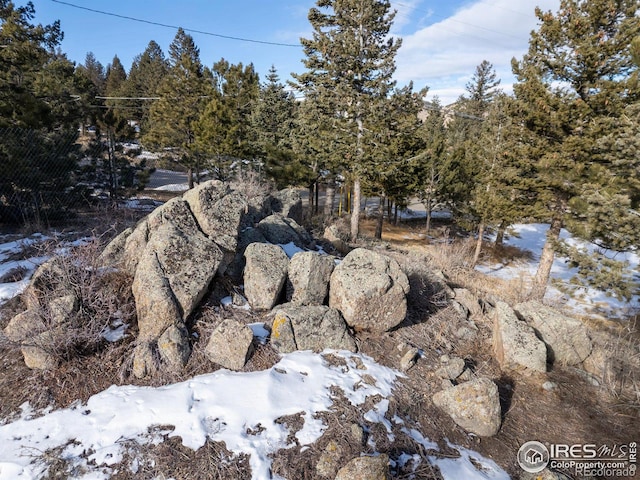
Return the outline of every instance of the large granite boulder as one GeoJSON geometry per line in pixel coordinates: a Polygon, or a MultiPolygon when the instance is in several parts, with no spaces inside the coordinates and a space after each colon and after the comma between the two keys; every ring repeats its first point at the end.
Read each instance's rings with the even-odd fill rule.
{"type": "Polygon", "coordinates": [[[585,325],[580,321],[564,315],[560,312],[537,301],[530,301],[516,305],[514,309],[526,323],[532,327],[547,346],[551,362],[566,365],[577,365],[581,363],[592,353],[592,343],[585,325]]]}
{"type": "Polygon", "coordinates": [[[527,373],[534,372],[546,372],[547,354],[546,346],[536,335],[534,330],[525,322],[519,319],[513,309],[508,304],[498,301],[493,313],[494,317],[493,346],[496,359],[502,368],[520,370],[527,373]]]}
{"type": "Polygon", "coordinates": [[[252,243],[245,250],[244,291],[247,299],[252,308],[259,310],[269,310],[274,307],[282,295],[287,275],[289,259],[282,249],[278,245],[259,243],[252,243]]]}
{"type": "Polygon", "coordinates": [[[327,348],[334,349],[356,351],[357,347],[340,312],[332,308],[320,305],[312,306],[303,306],[291,304],[286,304],[278,307],[275,312],[271,335],[271,343],[280,353],[287,353],[297,350],[311,350],[319,352],[327,348]]]}
{"type": "Polygon", "coordinates": [[[400,324],[405,318],[407,310],[407,295],[410,289],[408,278],[394,259],[367,249],[359,248],[350,252],[334,270],[331,276],[330,282],[329,305],[334,308],[340,310],[347,323],[357,331],[372,331],[381,332],[386,331],[400,324]]]}
{"type": "Polygon", "coordinates": [[[186,192],[183,196],[203,233],[216,243],[224,253],[223,263],[220,267],[221,274],[227,265],[233,261],[238,245],[238,237],[243,215],[248,206],[246,199],[238,192],[232,190],[228,185],[218,181],[212,181],[186,192]]]}
{"type": "Polygon", "coordinates": [[[330,277],[335,265],[334,258],[320,253],[307,251],[308,252],[298,252],[292,257],[289,263],[288,274],[293,290],[291,302],[303,305],[320,305],[324,304],[328,294],[330,277]]]}
{"type": "Polygon", "coordinates": [[[305,229],[292,219],[286,217],[281,214],[273,214],[258,222],[257,227],[268,242],[281,245],[292,243],[301,248],[311,248],[315,245],[313,239],[305,229]]]}
{"type": "Polygon", "coordinates": [[[294,188],[287,188],[274,193],[272,196],[272,200],[271,204],[273,213],[279,213],[285,217],[293,219],[296,223],[301,224],[303,220],[303,214],[302,199],[299,190],[294,188]]]}

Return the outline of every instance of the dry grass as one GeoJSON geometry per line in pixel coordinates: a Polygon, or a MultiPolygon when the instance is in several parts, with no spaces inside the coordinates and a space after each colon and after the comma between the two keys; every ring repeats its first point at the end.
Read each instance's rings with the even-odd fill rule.
{"type": "MultiPolygon", "coordinates": [[[[483,276],[470,269],[471,248],[465,241],[451,241],[445,231],[440,241],[428,246],[414,239],[394,247],[388,240],[382,252],[396,258],[409,277],[411,288],[407,321],[397,329],[384,335],[361,336],[358,341],[359,350],[382,364],[398,369],[403,346],[419,347],[422,358],[398,381],[385,418],[390,422],[393,438],[382,424],[365,420],[365,414],[379,399],[371,398],[365,406],[355,407],[335,388],[333,408],[319,415],[327,428],[318,442],[308,446],[299,445],[294,435],[302,426],[299,413],[277,419],[290,430],[290,447],[275,453],[271,470],[288,479],[311,479],[334,478],[337,469],[356,456],[377,452],[387,453],[394,462],[404,453],[420,459],[392,469],[393,479],[441,479],[441,474],[428,457],[457,456],[446,441],[471,449],[495,461],[515,478],[521,473],[514,456],[522,443],[533,439],[550,443],[625,443],[640,429],[638,387],[640,352],[637,329],[619,329],[617,336],[603,336],[600,344],[616,367],[603,388],[591,385],[575,371],[560,366],[546,374],[528,377],[501,372],[491,352],[491,319],[480,315],[471,322],[446,302],[446,290],[434,270],[441,270],[453,286],[463,286],[482,298],[493,300],[500,298],[512,304],[526,299],[526,278],[505,282],[483,276]],[[433,405],[430,397],[442,387],[436,372],[443,354],[464,358],[475,374],[493,379],[499,387],[503,417],[502,428],[496,437],[480,439],[464,431],[433,405]],[[405,432],[413,427],[440,446],[438,451],[426,449],[405,432]],[[541,387],[546,380],[557,384],[557,389],[548,392],[541,387]],[[317,469],[322,460],[327,476],[322,476],[317,469]],[[472,335],[459,336],[462,328],[472,330],[472,335]]],[[[265,320],[245,310],[217,306],[225,291],[214,292],[189,327],[194,336],[192,356],[183,372],[142,380],[131,377],[130,366],[135,330],[135,318],[131,318],[129,336],[116,343],[101,343],[98,348],[74,349],[57,368],[49,371],[31,371],[24,365],[19,349],[0,341],[0,419],[8,420],[18,414],[20,405],[28,401],[33,408],[66,407],[79,400],[83,401],[113,384],[160,385],[181,381],[219,368],[208,361],[203,350],[213,329],[225,317],[247,323],[265,320]]],[[[164,428],[150,433],[165,439],[156,445],[127,441],[124,459],[110,475],[115,479],[197,478],[226,480],[251,478],[247,456],[235,456],[221,443],[208,441],[196,452],[184,446],[164,428]]],[[[99,276],[94,268],[79,269],[79,259],[67,263],[68,277],[86,306],[84,311],[106,320],[128,299],[127,280],[121,277],[99,276]],[[105,286],[109,293],[104,299],[96,298],[94,288],[105,286]]],[[[80,473],[75,466],[61,459],[58,450],[40,453],[40,460],[50,465],[49,478],[69,478],[80,473]]],[[[254,352],[243,371],[268,370],[280,357],[270,345],[256,343],[254,352]]],[[[0,318],[0,327],[24,307],[17,298],[3,307],[0,318]]],[[[94,258],[96,252],[82,251],[81,258],[94,258]]],[[[401,237],[400,229],[391,231],[401,237]]]]}

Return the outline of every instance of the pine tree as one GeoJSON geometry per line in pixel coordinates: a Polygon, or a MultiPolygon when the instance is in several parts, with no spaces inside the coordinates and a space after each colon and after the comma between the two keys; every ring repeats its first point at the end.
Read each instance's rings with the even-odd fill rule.
{"type": "Polygon", "coordinates": [[[35,16],[35,9],[31,2],[22,7],[16,7],[10,0],[0,0],[0,72],[0,126],[36,127],[45,126],[48,122],[48,108],[46,102],[36,96],[33,87],[34,83],[41,71],[52,57],[55,48],[63,38],[59,20],[50,25],[35,25],[31,23],[35,16]]]}
{"type": "Polygon", "coordinates": [[[399,206],[406,206],[410,195],[414,193],[409,163],[424,147],[424,140],[419,134],[422,125],[418,115],[423,107],[426,88],[418,92],[413,92],[413,84],[395,90],[386,102],[378,102],[378,109],[373,111],[376,118],[375,127],[376,136],[372,136],[371,140],[376,147],[372,152],[363,175],[363,185],[370,193],[379,197],[378,221],[375,233],[376,238],[381,238],[384,212],[383,208],[385,200],[399,206]]]}
{"type": "Polygon", "coordinates": [[[477,66],[471,81],[466,84],[465,88],[468,94],[465,99],[468,104],[464,110],[469,114],[479,116],[485,115],[495,97],[500,91],[498,88],[501,82],[498,78],[493,65],[488,60],[484,60],[477,66]]]}
{"type": "Polygon", "coordinates": [[[53,213],[69,199],[65,189],[71,186],[71,173],[76,165],[76,149],[74,145],[83,108],[83,103],[76,101],[82,84],[75,75],[73,64],[61,53],[55,52],[63,37],[58,20],[50,25],[33,24],[35,9],[31,1],[21,8],[7,0],[0,0],[0,196],[0,221],[44,220],[43,215],[53,213]]]}
{"type": "Polygon", "coordinates": [[[485,230],[487,226],[485,215],[479,207],[479,197],[488,193],[486,188],[492,189],[488,176],[494,175],[496,159],[493,150],[502,135],[499,125],[495,125],[496,131],[489,132],[484,128],[484,138],[490,145],[481,146],[478,141],[483,131],[483,125],[496,96],[500,94],[498,87],[500,82],[491,63],[484,60],[476,68],[471,81],[466,84],[466,93],[459,98],[454,107],[454,116],[447,129],[449,143],[446,164],[450,181],[444,185],[444,195],[449,201],[456,216],[470,229],[477,229],[477,241],[473,264],[477,262],[481,251],[485,230]]]}
{"type": "Polygon", "coordinates": [[[432,214],[436,206],[443,198],[443,189],[447,175],[445,159],[446,151],[446,134],[444,114],[439,100],[437,96],[432,102],[425,104],[427,108],[423,110],[422,115],[423,119],[418,134],[422,137],[423,147],[421,152],[409,161],[409,170],[413,179],[412,190],[424,206],[426,211],[426,235],[430,234],[432,214]]]}
{"type": "Polygon", "coordinates": [[[123,92],[127,97],[140,98],[139,100],[132,100],[127,103],[132,107],[136,107],[130,110],[130,115],[133,120],[137,120],[141,125],[145,124],[148,118],[152,98],[157,96],[160,84],[168,73],[169,66],[162,50],[156,42],[151,40],[143,53],[135,57],[132,63],[129,74],[123,88],[123,92]]]}
{"type": "Polygon", "coordinates": [[[78,66],[78,70],[84,74],[93,84],[95,86],[97,95],[103,95],[105,90],[106,78],[105,70],[102,64],[97,60],[92,52],[87,52],[84,63],[78,66]]]}
{"type": "Polygon", "coordinates": [[[234,65],[222,59],[213,66],[213,92],[196,124],[196,145],[201,152],[213,156],[214,167],[219,178],[225,178],[230,174],[229,168],[235,160],[245,160],[253,157],[251,133],[251,113],[257,101],[259,93],[259,77],[252,64],[245,66],[241,63],[234,65]]]}
{"type": "Polygon", "coordinates": [[[370,125],[377,102],[384,102],[395,84],[391,78],[395,68],[395,56],[401,42],[388,36],[395,13],[390,13],[390,2],[386,0],[318,0],[315,7],[309,11],[309,20],[313,29],[312,39],[301,39],[306,57],[303,62],[308,72],[294,76],[296,88],[307,97],[315,95],[316,100],[329,107],[329,115],[334,125],[334,134],[345,138],[344,143],[350,150],[345,157],[349,162],[347,169],[353,181],[354,205],[351,220],[351,236],[354,241],[358,236],[360,211],[361,181],[375,147],[368,133],[374,125],[370,125]]]}
{"type": "Polygon", "coordinates": [[[176,160],[188,168],[189,187],[193,188],[193,171],[199,169],[201,160],[195,148],[195,123],[199,118],[212,92],[205,70],[200,60],[199,51],[190,35],[179,29],[169,48],[170,69],[158,88],[159,99],[152,104],[149,114],[149,121],[145,128],[142,138],[143,142],[151,148],[172,149],[176,160]]]}
{"type": "Polygon", "coordinates": [[[523,162],[517,152],[519,144],[517,127],[511,114],[512,99],[500,92],[487,106],[484,121],[480,122],[475,141],[470,141],[467,150],[467,155],[474,167],[474,181],[470,196],[470,204],[467,209],[477,220],[479,226],[475,252],[472,264],[476,265],[479,260],[483,243],[483,234],[488,227],[497,227],[500,233],[509,225],[527,217],[529,210],[527,191],[531,174],[528,162],[523,162]]]}
{"type": "Polygon", "coordinates": [[[540,298],[545,294],[556,247],[571,256],[586,281],[612,294],[626,296],[622,286],[629,283],[620,275],[621,269],[603,258],[595,274],[593,262],[585,262],[589,256],[570,248],[559,241],[560,230],[565,227],[576,237],[593,242],[601,249],[628,250],[639,244],[640,218],[635,214],[638,201],[637,188],[629,179],[637,176],[637,157],[626,149],[617,149],[606,140],[612,136],[628,106],[638,101],[640,93],[636,67],[632,61],[630,45],[640,32],[639,4],[638,0],[562,0],[556,14],[535,10],[540,22],[540,28],[531,34],[528,53],[518,62],[514,60],[513,69],[519,82],[514,86],[520,120],[524,127],[521,134],[526,141],[524,153],[536,167],[536,182],[534,186],[540,217],[550,221],[550,227],[534,281],[533,295],[540,298]]]}
{"type": "Polygon", "coordinates": [[[255,144],[254,149],[257,156],[264,164],[266,174],[275,182],[278,188],[289,186],[309,185],[315,177],[312,171],[293,151],[293,137],[296,120],[298,105],[292,92],[286,90],[284,85],[280,81],[276,69],[272,65],[266,78],[267,82],[261,86],[259,97],[251,116],[251,127],[255,144]]]}

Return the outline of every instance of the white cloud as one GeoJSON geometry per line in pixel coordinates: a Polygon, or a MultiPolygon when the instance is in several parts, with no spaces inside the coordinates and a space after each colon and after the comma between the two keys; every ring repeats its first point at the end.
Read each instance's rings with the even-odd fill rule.
{"type": "Polygon", "coordinates": [[[443,104],[451,103],[464,91],[464,87],[475,71],[475,67],[484,60],[491,62],[503,84],[511,84],[513,80],[510,62],[513,57],[519,59],[527,51],[530,32],[537,29],[537,19],[534,13],[536,5],[545,10],[556,11],[560,0],[479,0],[459,10],[450,17],[409,34],[403,35],[403,44],[397,55],[397,69],[395,77],[401,85],[413,80],[416,87],[430,86],[430,96],[438,93],[443,104]]]}
{"type": "Polygon", "coordinates": [[[391,0],[391,11],[397,11],[396,16],[395,16],[391,34],[399,35],[404,27],[409,24],[414,22],[414,16],[416,15],[418,6],[423,0],[391,0]]]}

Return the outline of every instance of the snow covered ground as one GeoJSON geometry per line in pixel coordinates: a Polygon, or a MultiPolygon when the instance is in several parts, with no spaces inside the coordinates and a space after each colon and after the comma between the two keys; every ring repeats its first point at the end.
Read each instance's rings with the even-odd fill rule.
{"type": "MultiPolygon", "coordinates": [[[[51,449],[85,471],[79,478],[107,478],[126,453],[127,440],[145,443],[162,441],[163,435],[180,436],[185,446],[197,450],[206,440],[223,441],[234,455],[248,454],[254,480],[280,478],[270,474],[271,455],[281,448],[298,448],[287,443],[289,432],[285,423],[275,421],[280,417],[303,412],[304,427],[295,434],[300,445],[313,444],[327,428],[316,414],[330,409],[333,401],[331,388],[339,387],[353,405],[362,405],[367,398],[377,395],[382,399],[363,417],[370,423],[383,423],[389,432],[392,424],[427,450],[438,450],[437,444],[405,424],[403,419],[385,416],[395,383],[403,374],[378,364],[367,356],[345,352],[330,352],[344,359],[346,366],[336,366],[323,355],[309,352],[296,352],[282,356],[275,366],[262,372],[240,373],[221,370],[176,384],[159,387],[114,386],[90,398],[87,403],[60,410],[34,412],[28,404],[22,405],[22,413],[18,419],[0,419],[0,480],[42,478],[47,467],[37,459],[51,449]],[[374,386],[367,382],[365,376],[376,378],[374,386]],[[165,430],[152,430],[161,424],[165,430]]],[[[50,239],[40,233],[24,238],[0,236],[0,277],[10,278],[10,271],[24,271],[26,279],[0,284],[0,303],[17,294],[25,287],[30,275],[47,257],[39,254],[27,259],[17,259],[17,255],[26,248],[50,239]]],[[[543,224],[514,225],[504,243],[532,252],[530,259],[516,263],[484,265],[477,268],[485,273],[505,278],[533,276],[548,226],[543,224]]],[[[460,455],[456,458],[429,456],[427,461],[439,467],[445,479],[509,479],[508,475],[491,460],[465,448],[451,445],[460,455]]],[[[629,306],[590,290],[583,290],[581,299],[567,299],[567,305],[580,310],[596,305],[619,314],[629,306]]],[[[560,258],[555,261],[552,274],[556,280],[569,281],[573,273],[560,258]]],[[[425,459],[416,455],[402,454],[395,460],[398,467],[412,462],[416,466],[425,459]]],[[[630,269],[638,269],[639,255],[626,255],[630,269]]],[[[267,332],[261,324],[251,325],[255,335],[263,338],[267,332]]],[[[290,257],[297,251],[292,244],[281,246],[290,257]]],[[[559,290],[550,286],[548,296],[562,296],[559,290]]]]}
{"type": "MultiPolygon", "coordinates": [[[[568,267],[566,258],[556,256],[551,273],[552,281],[547,290],[546,298],[555,302],[561,302],[577,313],[590,314],[597,313],[612,319],[617,318],[622,318],[629,313],[632,309],[640,307],[640,296],[635,296],[631,302],[625,302],[606,296],[603,292],[590,288],[580,288],[569,296],[561,291],[558,287],[562,285],[570,285],[571,278],[576,275],[576,270],[568,267]]],[[[521,278],[525,281],[532,279],[535,274],[542,249],[544,245],[549,224],[517,224],[509,228],[510,234],[505,237],[504,244],[513,246],[531,253],[530,259],[506,264],[501,263],[480,265],[476,269],[489,275],[506,279],[521,278]]],[[[640,256],[636,253],[615,254],[615,259],[627,261],[629,274],[638,277],[639,273],[640,256]]],[[[594,249],[592,245],[572,239],[567,231],[563,229],[560,238],[575,246],[589,250],[594,249]]]]}
{"type": "MultiPolygon", "coordinates": [[[[162,435],[180,436],[184,445],[193,449],[201,447],[208,438],[214,441],[223,441],[233,454],[249,454],[253,480],[277,478],[270,473],[270,455],[282,448],[294,448],[286,442],[289,432],[286,425],[275,420],[283,416],[303,412],[304,426],[295,435],[301,446],[309,445],[321,436],[326,427],[316,414],[329,409],[333,403],[330,387],[339,387],[353,405],[362,405],[370,396],[379,395],[383,398],[364,418],[389,422],[384,416],[395,380],[402,374],[378,364],[368,357],[348,352],[330,352],[343,358],[347,365],[331,365],[322,355],[309,352],[295,352],[285,356],[271,369],[259,372],[239,373],[221,370],[180,383],[158,388],[127,386],[114,386],[90,398],[86,404],[60,410],[36,413],[24,404],[21,418],[0,426],[0,480],[38,478],[44,474],[46,467],[41,463],[33,462],[34,457],[50,449],[63,447],[59,455],[75,464],[78,471],[87,471],[85,478],[107,478],[126,452],[126,440],[148,443],[161,441],[162,435]],[[149,428],[160,425],[165,429],[149,435],[149,428]],[[376,379],[375,386],[366,382],[367,374],[376,379]]],[[[493,461],[469,450],[451,445],[460,451],[460,458],[429,458],[431,463],[440,467],[445,479],[506,479],[510,478],[493,461]]],[[[438,446],[424,437],[416,429],[406,429],[406,434],[428,449],[438,450],[438,446]]],[[[400,462],[421,460],[407,454],[400,462]]],[[[393,422],[403,422],[396,417],[393,422]]]]}
{"type": "MultiPolygon", "coordinates": [[[[408,437],[427,449],[438,451],[438,445],[398,417],[388,418],[389,399],[393,394],[394,384],[403,374],[375,362],[365,355],[334,351],[317,354],[306,351],[283,355],[273,368],[258,372],[242,373],[220,370],[179,383],[156,388],[126,385],[113,386],[93,396],[84,404],[78,404],[66,409],[35,411],[26,403],[19,418],[0,420],[0,480],[35,479],[45,477],[47,466],[41,459],[53,453],[76,467],[74,478],[108,479],[127,452],[131,440],[143,444],[162,442],[163,435],[180,436],[185,446],[197,450],[208,439],[225,442],[227,449],[235,455],[248,454],[254,480],[284,480],[270,472],[271,455],[282,448],[299,448],[287,442],[290,433],[286,424],[275,420],[283,416],[301,413],[305,425],[294,435],[302,448],[315,442],[327,428],[317,414],[330,409],[334,400],[332,389],[338,387],[353,405],[362,405],[367,399],[377,395],[380,400],[363,416],[369,424],[382,423],[390,433],[392,423],[408,437]],[[327,361],[327,354],[344,358],[344,366],[327,361]]],[[[505,480],[510,477],[493,461],[465,448],[449,445],[459,452],[459,457],[431,455],[426,459],[439,467],[445,479],[505,480]]],[[[22,291],[34,269],[47,259],[43,255],[24,260],[9,260],[24,248],[48,238],[42,235],[33,235],[23,239],[0,237],[0,276],[12,269],[23,268],[27,274],[23,281],[0,285],[0,295],[5,300],[22,291]]],[[[410,465],[416,470],[424,460],[421,456],[406,453],[393,460],[398,467],[410,465]]],[[[250,327],[261,341],[267,332],[262,324],[255,324],[250,327]]],[[[281,246],[290,257],[297,251],[292,244],[281,246]]],[[[135,462],[129,467],[135,473],[135,462]]],[[[375,442],[368,445],[375,451],[375,442]]]]}

